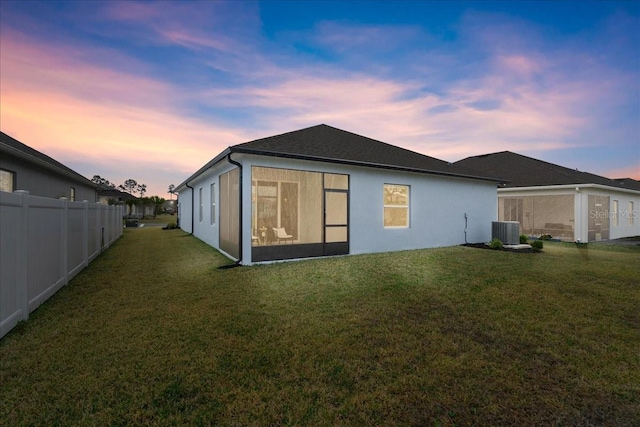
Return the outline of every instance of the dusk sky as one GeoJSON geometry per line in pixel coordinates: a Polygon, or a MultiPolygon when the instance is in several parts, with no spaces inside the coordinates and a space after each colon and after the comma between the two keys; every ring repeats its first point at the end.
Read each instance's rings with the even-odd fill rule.
{"type": "Polygon", "coordinates": [[[148,194],[169,198],[166,187],[178,184],[230,145],[323,123],[448,161],[505,150],[610,177],[640,178],[640,1],[599,2],[447,2],[443,1],[371,2],[204,1],[194,2],[102,2],[0,1],[0,130],[61,162],[88,178],[97,174],[119,185],[129,177],[148,185],[148,194]]]}

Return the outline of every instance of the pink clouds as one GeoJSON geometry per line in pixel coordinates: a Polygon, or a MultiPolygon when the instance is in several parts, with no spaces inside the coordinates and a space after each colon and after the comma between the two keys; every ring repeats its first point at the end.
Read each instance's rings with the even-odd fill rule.
{"type": "MultiPolygon", "coordinates": [[[[601,143],[590,135],[594,123],[619,103],[620,93],[637,88],[637,73],[623,73],[588,55],[560,45],[544,50],[536,28],[513,19],[468,13],[463,20],[459,39],[427,50],[419,46],[434,39],[422,26],[353,24],[346,21],[321,21],[307,30],[284,34],[295,39],[289,47],[273,49],[275,44],[261,33],[259,7],[252,3],[206,2],[194,7],[180,2],[101,2],[101,13],[81,24],[90,34],[110,41],[102,44],[62,37],[53,41],[26,35],[6,25],[2,27],[1,76],[3,130],[61,160],[81,159],[97,167],[111,167],[114,175],[136,170],[137,176],[127,176],[145,181],[142,175],[163,176],[176,184],[228,145],[321,123],[325,123],[450,161],[477,154],[505,150],[533,153],[601,143]],[[306,49],[320,47],[332,58],[345,57],[344,62],[320,59],[296,48],[298,42],[306,49]],[[386,54],[397,55],[392,62],[383,62],[386,54]],[[177,51],[179,60],[164,55],[177,51]]],[[[87,168],[85,175],[99,174],[115,182],[121,178],[87,168]]],[[[160,195],[168,183],[156,184],[160,195]]],[[[611,135],[617,131],[608,129],[602,134],[611,135]]]]}
{"type": "MultiPolygon", "coordinates": [[[[91,65],[72,55],[63,55],[63,50],[28,42],[25,38],[4,32],[3,36],[2,63],[2,107],[0,111],[2,130],[31,146],[61,161],[91,163],[98,168],[133,160],[130,177],[155,169],[171,170],[168,181],[179,181],[228,145],[245,141],[241,132],[186,117],[172,107],[180,96],[180,90],[158,81],[91,65]]],[[[113,176],[97,170],[77,171],[89,177],[97,173],[115,182],[126,179],[113,176]]],[[[168,183],[148,183],[149,190],[163,196],[168,183]]]]}

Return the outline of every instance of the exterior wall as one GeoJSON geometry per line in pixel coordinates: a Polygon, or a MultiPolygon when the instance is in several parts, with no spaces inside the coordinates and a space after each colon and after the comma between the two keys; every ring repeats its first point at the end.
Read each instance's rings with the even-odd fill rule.
{"type": "Polygon", "coordinates": [[[193,190],[189,188],[185,187],[179,190],[178,203],[178,221],[180,228],[186,232],[191,233],[193,232],[192,223],[192,208],[193,190]]]}
{"type": "Polygon", "coordinates": [[[604,215],[603,221],[607,221],[606,227],[608,236],[602,236],[603,239],[613,239],[636,236],[640,236],[640,194],[636,191],[626,191],[598,185],[580,185],[578,186],[562,186],[538,188],[534,187],[511,189],[498,189],[498,196],[499,204],[504,197],[548,196],[553,195],[572,195],[574,199],[574,235],[573,240],[583,242],[594,241],[593,235],[589,240],[589,219],[595,215],[604,215]],[[596,212],[589,204],[589,196],[601,196],[609,198],[608,206],[605,206],[602,212],[596,212]],[[614,199],[618,201],[618,225],[614,225],[612,220],[614,199]],[[633,212],[628,211],[629,202],[633,202],[633,212]],[[631,224],[628,217],[632,217],[631,224]]]}
{"type": "Polygon", "coordinates": [[[75,201],[81,201],[86,200],[90,202],[96,202],[97,198],[96,189],[92,186],[78,180],[74,180],[63,175],[57,174],[44,168],[32,165],[24,161],[5,154],[3,154],[0,164],[0,168],[14,172],[15,186],[16,190],[27,190],[31,195],[58,199],[62,197],[70,198],[71,187],[75,187],[75,201]]]}
{"type": "MultiPolygon", "coordinates": [[[[232,159],[242,164],[242,264],[251,264],[252,248],[252,166],[332,173],[349,175],[349,242],[351,254],[358,254],[427,248],[457,245],[465,242],[465,213],[467,229],[466,242],[485,242],[491,239],[491,222],[496,220],[497,205],[496,186],[494,182],[395,171],[271,157],[232,154],[232,159]],[[383,188],[384,184],[410,185],[410,223],[408,228],[384,228],[383,188]]],[[[219,212],[216,212],[216,224],[211,224],[210,217],[211,213],[210,184],[216,184],[216,210],[219,210],[219,176],[235,167],[224,160],[188,183],[193,189],[183,187],[179,189],[178,213],[180,220],[180,228],[219,250],[219,212]],[[200,221],[200,188],[202,192],[203,215],[200,221]],[[191,230],[192,212],[194,226],[191,230]]],[[[300,215],[304,215],[305,203],[300,199],[300,215]]]]}
{"type": "Polygon", "coordinates": [[[588,233],[588,222],[589,218],[596,214],[592,209],[589,209],[588,198],[591,195],[604,196],[609,197],[609,204],[607,218],[609,222],[609,239],[615,239],[627,237],[640,236],[640,194],[632,192],[618,191],[606,189],[594,188],[581,189],[580,206],[576,207],[582,211],[583,221],[581,233],[584,238],[580,241],[587,241],[588,233]],[[617,215],[614,211],[614,201],[618,201],[617,226],[614,222],[613,217],[617,215]],[[633,211],[629,212],[628,208],[629,202],[633,202],[633,211]]]}
{"type": "Polygon", "coordinates": [[[488,181],[469,180],[421,174],[389,171],[377,169],[357,168],[351,175],[351,253],[355,254],[448,246],[465,243],[465,213],[467,227],[466,242],[486,242],[490,240],[491,232],[491,222],[496,220],[496,184],[488,181]],[[383,184],[409,185],[409,228],[383,228],[383,184]]]}
{"type": "Polygon", "coordinates": [[[219,204],[220,191],[219,176],[236,167],[223,160],[188,184],[194,189],[183,187],[179,189],[178,209],[178,213],[180,228],[185,231],[191,233],[196,237],[205,242],[216,249],[220,249],[219,242],[219,225],[220,221],[219,212],[219,204]],[[211,209],[212,205],[211,201],[210,192],[211,184],[215,184],[215,199],[216,213],[214,211],[215,223],[211,225],[211,209]],[[203,203],[203,211],[202,220],[200,220],[200,203],[203,203]],[[196,214],[193,218],[193,230],[192,227],[192,214],[196,214]],[[202,200],[200,197],[200,189],[202,189],[202,200]]]}

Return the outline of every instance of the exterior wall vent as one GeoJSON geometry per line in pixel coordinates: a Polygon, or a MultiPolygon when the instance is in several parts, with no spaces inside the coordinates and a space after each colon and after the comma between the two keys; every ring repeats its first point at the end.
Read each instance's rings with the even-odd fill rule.
{"type": "Polygon", "coordinates": [[[492,238],[498,238],[503,244],[514,245],[519,244],[519,228],[520,224],[516,221],[493,221],[492,224],[492,238]]]}

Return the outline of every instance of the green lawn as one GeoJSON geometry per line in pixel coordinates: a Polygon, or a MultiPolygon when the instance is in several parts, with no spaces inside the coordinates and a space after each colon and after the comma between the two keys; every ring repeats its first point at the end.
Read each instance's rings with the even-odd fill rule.
{"type": "Polygon", "coordinates": [[[220,270],[229,261],[205,244],[179,230],[132,229],[67,286],[0,341],[0,425],[343,425],[577,425],[638,426],[640,417],[640,248],[605,248],[546,243],[543,254],[520,254],[461,247],[322,259],[220,270]]]}

